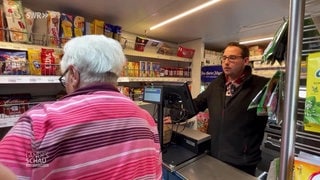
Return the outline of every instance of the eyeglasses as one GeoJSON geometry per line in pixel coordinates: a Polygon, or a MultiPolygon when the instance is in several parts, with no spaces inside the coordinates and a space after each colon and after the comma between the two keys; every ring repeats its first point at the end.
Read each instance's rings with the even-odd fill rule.
{"type": "Polygon", "coordinates": [[[224,62],[225,61],[228,59],[230,63],[231,61],[232,63],[237,61],[237,59],[242,58],[244,57],[241,56],[232,55],[228,56],[224,56],[220,57],[220,60],[224,62]]]}
{"type": "Polygon", "coordinates": [[[59,77],[59,78],[60,83],[64,88],[66,83],[65,76],[68,72],[69,70],[69,69],[68,67],[63,74],[59,77]]]}

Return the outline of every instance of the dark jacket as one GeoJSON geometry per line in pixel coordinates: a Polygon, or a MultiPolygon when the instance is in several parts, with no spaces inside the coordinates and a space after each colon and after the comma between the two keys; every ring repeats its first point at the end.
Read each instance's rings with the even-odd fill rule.
{"type": "Polygon", "coordinates": [[[266,116],[256,116],[256,109],[247,110],[250,103],[259,91],[265,86],[268,81],[267,78],[254,75],[251,74],[251,68],[247,67],[246,69],[250,71],[250,75],[244,81],[237,89],[234,95],[226,103],[225,88],[225,75],[223,73],[216,79],[211,82],[204,92],[198,95],[194,100],[195,105],[198,111],[203,111],[208,108],[210,118],[208,128],[208,132],[212,137],[210,155],[222,161],[236,165],[257,165],[261,159],[261,155],[260,146],[263,139],[265,126],[266,126],[267,118],[266,116]]]}

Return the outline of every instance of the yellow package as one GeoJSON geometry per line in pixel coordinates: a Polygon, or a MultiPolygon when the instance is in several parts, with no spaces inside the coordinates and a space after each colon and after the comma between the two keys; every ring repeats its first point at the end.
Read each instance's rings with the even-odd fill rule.
{"type": "Polygon", "coordinates": [[[29,70],[31,75],[41,75],[41,50],[39,49],[28,49],[28,56],[29,70]]]}
{"type": "Polygon", "coordinates": [[[315,180],[319,178],[320,178],[320,165],[318,164],[313,163],[308,160],[296,157],[294,161],[294,180],[315,180]]]}
{"type": "Polygon", "coordinates": [[[306,97],[305,104],[304,121],[304,130],[309,131],[316,132],[320,132],[320,54],[319,52],[317,53],[313,53],[309,54],[307,61],[307,68],[306,97]]]}
{"type": "Polygon", "coordinates": [[[93,34],[104,34],[104,26],[105,22],[101,20],[95,19],[93,21],[93,34]]]}
{"type": "Polygon", "coordinates": [[[85,18],[81,16],[75,16],[73,24],[74,30],[74,35],[75,37],[82,36],[85,34],[85,18]]]}
{"type": "Polygon", "coordinates": [[[53,56],[54,56],[55,61],[54,65],[55,63],[55,68],[56,70],[55,75],[60,76],[62,74],[60,68],[60,62],[63,56],[63,51],[58,50],[54,50],[53,56]]]}

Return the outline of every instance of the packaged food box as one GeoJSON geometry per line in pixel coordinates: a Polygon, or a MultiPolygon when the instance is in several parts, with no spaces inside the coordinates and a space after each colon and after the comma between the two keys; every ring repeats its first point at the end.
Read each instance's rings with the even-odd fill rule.
{"type": "Polygon", "coordinates": [[[1,69],[0,74],[9,75],[24,75],[28,74],[27,61],[27,55],[26,51],[20,51],[0,50],[0,61],[1,69]]]}
{"type": "Polygon", "coordinates": [[[88,35],[93,34],[93,30],[94,28],[92,23],[90,22],[85,22],[85,35],[88,35]]]}
{"type": "Polygon", "coordinates": [[[146,77],[151,77],[151,63],[152,62],[146,61],[145,66],[145,71],[146,77]]]}
{"type": "Polygon", "coordinates": [[[95,34],[104,34],[104,26],[105,22],[101,20],[95,19],[94,18],[92,25],[93,23],[93,29],[92,33],[95,34]]]}
{"type": "Polygon", "coordinates": [[[134,62],[128,62],[127,65],[127,73],[129,77],[134,77],[134,67],[135,69],[134,65],[135,66],[134,62]]]}
{"type": "Polygon", "coordinates": [[[139,61],[139,76],[142,77],[146,77],[146,69],[145,71],[146,65],[146,61],[139,61]]]}
{"type": "Polygon", "coordinates": [[[160,63],[158,62],[152,62],[151,65],[151,69],[152,71],[151,76],[154,77],[160,77],[160,68],[161,70],[160,63]]]}
{"type": "Polygon", "coordinates": [[[3,0],[4,11],[10,36],[11,41],[14,42],[28,42],[27,29],[24,14],[21,1],[19,0],[3,0]]]}
{"type": "Polygon", "coordinates": [[[31,97],[31,95],[29,94],[12,94],[8,95],[0,95],[0,114],[11,115],[16,115],[21,114],[28,110],[28,102],[30,101],[31,97]]]}
{"type": "Polygon", "coordinates": [[[193,58],[193,56],[195,52],[195,50],[193,49],[187,48],[180,46],[178,48],[177,56],[180,57],[189,58],[193,58]]]}
{"type": "Polygon", "coordinates": [[[318,53],[312,53],[308,55],[307,62],[307,72],[306,93],[305,108],[304,115],[304,128],[306,131],[319,132],[320,132],[320,52],[316,52],[318,53]]]}

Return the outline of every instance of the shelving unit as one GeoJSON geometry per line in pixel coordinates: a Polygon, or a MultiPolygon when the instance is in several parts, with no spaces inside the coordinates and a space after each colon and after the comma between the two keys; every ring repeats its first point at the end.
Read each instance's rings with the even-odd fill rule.
{"type": "Polygon", "coordinates": [[[0,75],[0,84],[31,84],[38,83],[42,84],[51,83],[59,83],[58,78],[60,77],[58,76],[44,76],[26,75],[0,75]]]}
{"type": "MultiPolygon", "coordinates": [[[[0,94],[23,93],[29,93],[33,96],[53,96],[64,89],[60,86],[59,75],[42,76],[38,75],[0,75],[0,85],[1,87],[0,94]]],[[[149,50],[144,52],[137,51],[133,49],[133,45],[131,44],[131,48],[127,46],[124,50],[124,52],[128,59],[128,61],[137,61],[144,60],[142,61],[160,62],[161,65],[168,66],[189,67],[192,63],[192,59],[179,57],[172,55],[168,55],[158,54],[149,50]]],[[[118,80],[119,86],[123,86],[123,85],[132,87],[141,86],[147,83],[162,82],[191,82],[193,78],[189,77],[178,76],[176,77],[167,76],[155,77],[138,77],[121,76],[118,80]]],[[[6,42],[0,42],[0,49],[13,50],[28,51],[28,49],[34,49],[49,48],[62,53],[62,49],[37,45],[29,44],[16,43],[6,42]]],[[[18,119],[21,114],[14,115],[0,114],[0,128],[4,128],[13,126],[18,119]]],[[[142,107],[149,108],[150,103],[146,103],[139,101],[135,101],[137,105],[142,107]]],[[[28,105],[33,105],[36,103],[31,101],[28,105]]],[[[6,106],[1,104],[0,108],[4,108],[6,106]]],[[[135,37],[134,34],[130,36],[135,37]]],[[[15,104],[18,106],[20,104],[15,104]]]]}
{"type": "Polygon", "coordinates": [[[119,77],[118,81],[119,83],[128,82],[126,83],[133,82],[188,82],[192,81],[192,78],[175,77],[119,77]]]}

